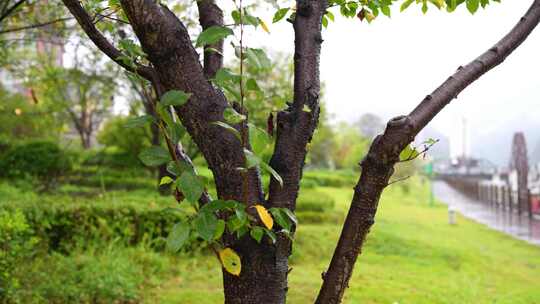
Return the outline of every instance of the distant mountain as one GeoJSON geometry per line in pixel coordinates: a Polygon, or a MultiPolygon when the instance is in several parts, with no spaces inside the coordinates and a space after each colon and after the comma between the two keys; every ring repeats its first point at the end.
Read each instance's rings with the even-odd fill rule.
{"type": "Polygon", "coordinates": [[[501,123],[496,129],[485,135],[475,135],[475,130],[471,130],[471,146],[473,156],[486,159],[498,165],[507,166],[510,160],[512,140],[515,132],[524,132],[526,138],[528,151],[530,162],[540,162],[540,120],[535,120],[531,119],[525,120],[519,120],[515,119],[507,122],[501,123]]]}

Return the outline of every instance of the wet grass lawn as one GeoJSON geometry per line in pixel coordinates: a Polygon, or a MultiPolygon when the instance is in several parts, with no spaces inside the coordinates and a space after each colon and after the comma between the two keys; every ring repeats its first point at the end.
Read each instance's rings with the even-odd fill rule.
{"type": "MultiPolygon", "coordinates": [[[[428,194],[426,186],[415,180],[407,187],[397,184],[388,188],[383,197],[375,225],[369,237],[363,253],[358,260],[349,288],[346,293],[344,303],[521,303],[525,304],[540,303],[540,248],[512,238],[459,216],[455,226],[449,225],[446,206],[439,203],[431,208],[427,203],[428,194]]],[[[289,277],[288,303],[312,303],[321,283],[321,275],[328,263],[340,231],[339,223],[300,224],[291,261],[292,270],[289,277]]],[[[217,261],[210,256],[202,257],[185,257],[178,262],[179,271],[177,276],[158,287],[156,303],[219,303],[223,301],[221,287],[221,275],[217,261]]],[[[336,212],[344,216],[353,191],[349,188],[333,188],[325,187],[318,189],[337,198],[336,212]]]]}

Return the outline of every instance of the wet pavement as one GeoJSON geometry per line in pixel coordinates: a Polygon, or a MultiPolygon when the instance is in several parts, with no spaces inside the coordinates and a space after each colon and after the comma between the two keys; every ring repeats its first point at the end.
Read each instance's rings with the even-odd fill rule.
{"type": "Polygon", "coordinates": [[[462,194],[451,187],[443,181],[435,181],[433,185],[434,193],[437,198],[464,216],[498,231],[508,234],[515,238],[523,240],[535,245],[540,246],[540,219],[534,219],[530,220],[526,214],[520,217],[515,213],[511,214],[508,210],[503,210],[500,208],[491,207],[485,203],[472,199],[462,194]]]}

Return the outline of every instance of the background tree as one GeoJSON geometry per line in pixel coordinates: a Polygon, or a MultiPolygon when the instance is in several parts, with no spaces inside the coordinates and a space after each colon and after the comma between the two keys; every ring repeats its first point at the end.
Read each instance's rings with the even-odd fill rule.
{"type": "Polygon", "coordinates": [[[101,56],[95,52],[83,55],[85,61],[80,61],[80,58],[74,58],[74,67],[66,68],[55,64],[46,56],[38,60],[38,66],[31,70],[28,86],[32,87],[36,100],[45,103],[48,107],[57,111],[60,118],[70,122],[80,137],[82,148],[87,149],[91,147],[94,134],[104,118],[111,109],[116,86],[115,79],[116,73],[110,65],[100,65],[101,56]]]}
{"type": "MultiPolygon", "coordinates": [[[[294,92],[292,103],[278,112],[274,152],[268,165],[258,157],[248,131],[249,114],[244,104],[248,87],[255,88],[252,82],[244,77],[243,69],[244,57],[260,62],[259,52],[244,46],[243,26],[256,25],[264,29],[264,23],[244,10],[241,2],[237,2],[232,15],[240,34],[235,45],[240,61],[240,76],[218,69],[222,63],[222,39],[233,34],[231,29],[224,27],[220,8],[212,1],[202,1],[198,7],[200,14],[216,18],[201,19],[202,32],[194,45],[183,22],[165,6],[150,0],[120,0],[120,6],[138,39],[146,56],[129,60],[96,29],[87,11],[75,0],[63,1],[88,35],[101,50],[120,65],[152,82],[163,107],[174,105],[175,113],[201,151],[213,173],[219,200],[213,200],[206,195],[185,157],[178,157],[169,145],[169,155],[156,147],[141,156],[148,163],[159,164],[172,158],[172,163],[182,167],[176,185],[195,207],[197,213],[192,222],[179,224],[173,232],[173,246],[192,232],[191,223],[196,227],[196,233],[211,244],[222,262],[226,303],[285,303],[287,289],[288,259],[291,246],[291,224],[286,218],[294,209],[307,150],[320,113],[319,56],[322,42],[321,27],[334,18],[327,12],[328,6],[340,6],[341,15],[372,21],[379,13],[388,14],[392,1],[298,1],[294,12],[288,19],[295,29],[294,92]],[[267,192],[263,188],[258,168],[274,172],[267,192]],[[230,102],[213,83],[236,97],[230,102]],[[200,64],[197,48],[204,48],[204,66],[200,64]],[[274,227],[272,217],[278,223],[274,227]],[[221,213],[215,211],[234,211],[221,213]]],[[[390,120],[383,134],[376,137],[361,165],[362,170],[341,235],[328,270],[323,275],[323,283],[316,303],[340,303],[349,281],[355,262],[374,219],[381,192],[386,187],[403,150],[407,147],[422,128],[468,85],[502,61],[524,41],[540,20],[540,1],[536,0],[513,30],[493,47],[469,64],[461,68],[423,101],[410,114],[390,120]]],[[[431,4],[453,10],[464,3],[471,12],[491,2],[477,0],[421,1],[407,0],[402,2],[402,10],[414,2],[421,4],[425,12],[431,4]]],[[[161,113],[159,123],[169,144],[171,136],[169,113],[161,113]]],[[[277,11],[275,21],[287,16],[290,8],[277,11]]]]}
{"type": "Polygon", "coordinates": [[[54,117],[48,108],[41,104],[36,104],[30,101],[28,97],[21,94],[9,92],[2,88],[0,91],[0,119],[3,123],[0,126],[0,136],[6,139],[13,139],[24,140],[32,138],[49,138],[54,139],[58,138],[61,132],[62,126],[54,117]]]}
{"type": "Polygon", "coordinates": [[[384,131],[384,127],[385,127],[384,123],[381,118],[374,114],[370,113],[365,113],[357,120],[356,124],[361,134],[366,137],[370,139],[374,138],[377,135],[384,131]]]}

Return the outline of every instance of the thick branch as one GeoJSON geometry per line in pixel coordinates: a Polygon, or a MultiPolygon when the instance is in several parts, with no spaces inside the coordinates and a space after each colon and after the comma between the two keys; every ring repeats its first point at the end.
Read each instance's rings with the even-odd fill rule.
{"type": "Polygon", "coordinates": [[[348,285],[356,259],[360,253],[367,234],[374,222],[380,196],[394,170],[395,163],[399,161],[399,154],[430,121],[454,98],[469,85],[485,73],[504,61],[528,36],[540,21],[540,0],[536,0],[514,28],[501,40],[486,52],[467,65],[461,68],[430,95],[425,98],[408,116],[397,117],[389,122],[383,135],[379,135],[374,141],[366,157],[361,163],[362,171],[359,181],[356,185],[354,195],[343,229],[328,270],[323,276],[323,284],[316,302],[320,304],[332,304],[341,302],[344,292],[348,285]]]}
{"type": "MultiPolygon", "coordinates": [[[[202,0],[197,2],[199,13],[199,20],[203,30],[205,30],[212,26],[223,26],[223,13],[219,6],[215,2],[214,0],[202,0]]],[[[223,65],[223,58],[222,54],[223,50],[223,39],[213,44],[204,46],[204,74],[209,79],[214,77],[216,73],[223,65]]]]}
{"type": "Polygon", "coordinates": [[[95,26],[92,19],[86,10],[81,5],[78,0],[62,0],[65,5],[76,19],[86,34],[100,50],[120,66],[129,71],[138,74],[147,79],[152,81],[154,76],[152,68],[138,64],[134,66],[128,64],[121,59],[124,56],[122,52],[115,47],[95,26]]]}
{"type": "MultiPolygon", "coordinates": [[[[122,0],[121,4],[144,50],[155,69],[164,91],[175,89],[191,93],[191,99],[184,105],[176,108],[179,117],[201,152],[202,152],[214,174],[219,198],[242,200],[242,179],[237,168],[245,166],[245,158],[240,141],[231,133],[212,122],[223,121],[223,112],[229,105],[222,92],[214,88],[205,76],[196,51],[193,46],[187,30],[180,20],[166,7],[158,4],[152,0],[122,0]]],[[[253,203],[264,201],[259,177],[256,170],[250,170],[248,183],[250,187],[249,201],[253,203]]]]}
{"type": "Polygon", "coordinates": [[[283,187],[273,178],[270,183],[269,204],[273,206],[286,207],[294,210],[304,163],[307,151],[307,145],[311,139],[318,122],[320,81],[319,76],[319,60],[322,40],[321,31],[321,20],[327,6],[327,0],[308,1],[298,0],[297,5],[297,13],[293,24],[295,32],[294,79],[294,100],[291,106],[286,110],[279,112],[277,116],[277,134],[275,151],[271,159],[270,164],[280,175],[284,179],[283,187]]]}

